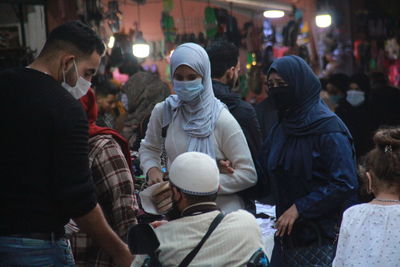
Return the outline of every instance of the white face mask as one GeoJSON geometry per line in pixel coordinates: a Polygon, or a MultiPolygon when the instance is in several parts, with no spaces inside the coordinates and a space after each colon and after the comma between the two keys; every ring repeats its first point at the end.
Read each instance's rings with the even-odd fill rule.
{"type": "Polygon", "coordinates": [[[348,103],[355,107],[360,106],[363,102],[364,104],[365,98],[365,93],[361,91],[355,90],[348,90],[346,99],[348,103]]]}
{"type": "Polygon", "coordinates": [[[75,60],[73,60],[73,62],[77,77],[77,81],[75,85],[76,86],[70,86],[67,82],[66,84],[65,73],[64,69],[63,71],[63,82],[61,85],[76,99],[78,99],[87,94],[88,91],[91,85],[92,84],[83,78],[84,77],[79,76],[75,60]]]}

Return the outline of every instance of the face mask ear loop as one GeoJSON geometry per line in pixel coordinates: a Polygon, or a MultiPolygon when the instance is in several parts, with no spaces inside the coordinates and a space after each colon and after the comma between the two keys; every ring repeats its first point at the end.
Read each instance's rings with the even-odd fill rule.
{"type": "Polygon", "coordinates": [[[63,82],[66,83],[65,71],[66,70],[62,69],[63,75],[63,82]]]}
{"type": "Polygon", "coordinates": [[[75,59],[73,59],[73,62],[76,73],[77,77],[76,75],[77,79],[76,84],[77,84],[80,77],[78,71],[78,70],[75,59]]]}

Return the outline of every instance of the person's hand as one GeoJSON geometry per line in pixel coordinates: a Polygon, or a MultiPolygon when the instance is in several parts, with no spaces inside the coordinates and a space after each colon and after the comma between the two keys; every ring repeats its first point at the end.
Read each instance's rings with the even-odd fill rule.
{"type": "Polygon", "coordinates": [[[163,179],[164,175],[159,168],[155,167],[151,167],[153,168],[150,168],[147,174],[148,178],[148,185],[152,185],[158,183],[163,182],[163,179]]]}
{"type": "Polygon", "coordinates": [[[230,174],[234,173],[234,168],[233,170],[232,165],[230,161],[228,160],[219,160],[218,162],[218,166],[221,174],[230,174]]]}
{"type": "Polygon", "coordinates": [[[135,257],[130,252],[127,245],[126,244],[126,248],[115,256],[114,255],[113,259],[115,263],[118,267],[130,267],[135,257]]]}
{"type": "Polygon", "coordinates": [[[282,214],[277,221],[275,225],[277,229],[276,236],[280,236],[281,237],[285,235],[285,234],[290,235],[292,231],[294,223],[299,216],[296,206],[294,204],[282,214]]]}
{"type": "Polygon", "coordinates": [[[165,220],[160,220],[162,221],[155,221],[150,223],[150,224],[154,229],[158,227],[167,223],[169,222],[165,220]]]}

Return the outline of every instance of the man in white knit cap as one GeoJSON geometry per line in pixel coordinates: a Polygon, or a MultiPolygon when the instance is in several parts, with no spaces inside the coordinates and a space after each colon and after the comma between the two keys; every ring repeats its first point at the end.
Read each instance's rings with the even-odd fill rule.
{"type": "MultiPolygon", "coordinates": [[[[169,175],[173,207],[178,213],[178,218],[156,228],[155,232],[160,244],[157,253],[162,266],[179,266],[188,254],[196,247],[208,230],[214,219],[221,216],[215,201],[219,187],[219,170],[214,159],[205,154],[196,152],[186,152],[177,157],[171,165],[169,175]]],[[[206,240],[190,263],[194,266],[241,266],[246,264],[256,251],[265,251],[263,247],[261,232],[253,215],[243,210],[239,210],[225,215],[215,229],[206,240]]],[[[131,266],[139,266],[143,263],[145,256],[138,255],[131,266]]]]}

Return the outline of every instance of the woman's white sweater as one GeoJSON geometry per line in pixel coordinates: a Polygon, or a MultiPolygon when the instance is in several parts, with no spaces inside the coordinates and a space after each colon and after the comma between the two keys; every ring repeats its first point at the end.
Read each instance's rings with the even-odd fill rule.
{"type": "MultiPolygon", "coordinates": [[[[230,212],[244,207],[242,199],[235,193],[252,186],[256,183],[257,177],[253,161],[244,135],[240,126],[228,110],[223,109],[216,123],[212,137],[216,145],[215,150],[216,156],[216,160],[229,160],[234,170],[234,174],[220,174],[220,189],[217,201],[218,206],[225,212],[230,212]]],[[[162,142],[162,138],[161,134],[162,128],[162,116],[164,101],[155,106],[152,112],[145,138],[141,143],[139,151],[141,166],[145,174],[150,168],[155,167],[160,168],[160,157],[162,142]]],[[[187,134],[183,131],[183,125],[179,125],[174,121],[184,121],[173,119],[168,128],[165,145],[168,158],[168,168],[176,157],[186,151],[188,138],[187,134]]]]}

